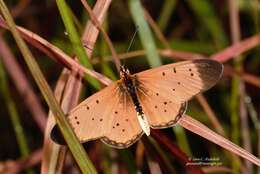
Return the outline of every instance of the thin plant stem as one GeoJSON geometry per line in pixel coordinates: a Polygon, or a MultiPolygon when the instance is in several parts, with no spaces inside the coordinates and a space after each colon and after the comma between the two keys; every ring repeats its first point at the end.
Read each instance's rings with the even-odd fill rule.
{"type": "Polygon", "coordinates": [[[4,0],[0,0],[0,9],[3,15],[18,46],[31,73],[47,103],[54,115],[57,123],[60,128],[63,135],[72,153],[80,168],[83,173],[97,173],[93,165],[87,156],[84,149],[77,138],[70,126],[66,118],[54,96],[40,69],[32,54],[29,50],[23,39],[21,37],[16,28],[16,26],[12,18],[8,9],[3,1],[4,0]]]}
{"type": "MultiPolygon", "coordinates": [[[[18,114],[15,104],[12,98],[9,90],[8,83],[2,62],[1,60],[0,63],[0,92],[1,92],[7,106],[7,107],[9,114],[14,130],[16,138],[21,155],[22,159],[24,159],[28,157],[30,152],[28,144],[26,138],[25,133],[18,114]]],[[[27,169],[27,174],[32,174],[35,172],[31,169],[29,169],[28,171],[27,169]]]]}
{"type": "MultiPolygon", "coordinates": [[[[86,67],[90,69],[93,69],[92,65],[90,62],[80,38],[75,26],[73,22],[70,10],[65,1],[66,0],[56,0],[57,5],[63,21],[67,32],[71,42],[74,52],[81,63],[86,67]]],[[[86,79],[88,80],[91,85],[97,89],[100,89],[100,85],[98,81],[92,77],[88,75],[85,75],[86,79]]]]}

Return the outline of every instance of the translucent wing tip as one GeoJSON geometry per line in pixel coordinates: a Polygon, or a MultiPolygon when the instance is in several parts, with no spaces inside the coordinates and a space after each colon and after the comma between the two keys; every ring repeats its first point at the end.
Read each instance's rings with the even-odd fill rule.
{"type": "Polygon", "coordinates": [[[217,61],[209,59],[197,59],[199,60],[194,60],[192,61],[195,65],[199,73],[200,78],[201,78],[204,83],[202,84],[204,85],[203,89],[206,90],[210,88],[216,84],[221,77],[222,76],[224,67],[223,64],[217,61]]]}
{"type": "Polygon", "coordinates": [[[65,145],[67,144],[64,138],[63,137],[63,136],[57,124],[52,128],[50,136],[52,140],[56,143],[60,145],[65,145]]]}

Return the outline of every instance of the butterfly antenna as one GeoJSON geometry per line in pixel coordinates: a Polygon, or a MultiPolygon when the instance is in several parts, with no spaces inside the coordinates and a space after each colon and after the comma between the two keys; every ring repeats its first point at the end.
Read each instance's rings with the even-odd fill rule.
{"type": "Polygon", "coordinates": [[[139,28],[140,27],[136,26],[136,29],[133,35],[128,48],[126,52],[127,53],[128,53],[132,45],[136,35],[139,28]]]}
{"type": "MultiPolygon", "coordinates": [[[[128,53],[134,41],[136,35],[139,28],[137,25],[134,33],[131,39],[128,47],[126,51],[126,53],[128,53]]],[[[125,66],[125,59],[123,59],[123,66],[125,66]]]]}

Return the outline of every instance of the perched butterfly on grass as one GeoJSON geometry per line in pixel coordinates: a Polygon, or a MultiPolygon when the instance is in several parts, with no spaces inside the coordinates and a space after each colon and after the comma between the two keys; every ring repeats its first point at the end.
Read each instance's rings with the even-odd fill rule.
{"type": "MultiPolygon", "coordinates": [[[[92,140],[99,138],[106,144],[116,148],[127,148],[138,140],[144,132],[148,137],[150,133],[150,128],[157,129],[167,128],[174,126],[185,112],[187,107],[187,101],[197,94],[214,86],[221,76],[223,71],[223,65],[215,61],[207,59],[197,59],[199,60],[186,61],[170,64],[144,71],[131,75],[127,67],[121,66],[120,79],[102,90],[89,97],[69,112],[68,117],[69,122],[73,128],[75,133],[81,142],[92,140]]],[[[53,140],[61,144],[65,140],[59,141],[60,134],[56,125],[51,134],[53,140]]]]}

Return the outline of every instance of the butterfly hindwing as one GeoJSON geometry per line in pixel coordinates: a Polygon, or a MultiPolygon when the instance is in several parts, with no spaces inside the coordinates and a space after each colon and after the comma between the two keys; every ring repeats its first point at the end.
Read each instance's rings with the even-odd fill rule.
{"type": "Polygon", "coordinates": [[[111,126],[114,115],[113,112],[117,107],[119,103],[118,90],[117,83],[114,83],[89,97],[68,113],[68,119],[77,136],[82,143],[86,141],[103,137],[106,132],[108,132],[111,126]]]}
{"type": "Polygon", "coordinates": [[[117,148],[126,148],[133,144],[134,143],[142,136],[143,132],[138,122],[136,112],[134,106],[127,96],[125,94],[122,101],[119,106],[118,110],[116,111],[117,113],[113,120],[111,128],[109,132],[102,138],[101,137],[102,142],[103,142],[108,145],[117,148]]]}

